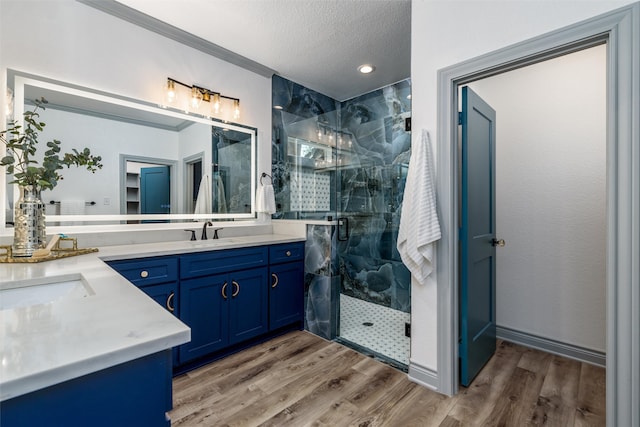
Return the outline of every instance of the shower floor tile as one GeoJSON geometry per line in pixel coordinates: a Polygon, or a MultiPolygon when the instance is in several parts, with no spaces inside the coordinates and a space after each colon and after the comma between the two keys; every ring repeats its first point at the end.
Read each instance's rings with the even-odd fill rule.
{"type": "Polygon", "coordinates": [[[340,338],[344,339],[383,355],[405,365],[409,365],[410,338],[405,336],[405,323],[410,323],[410,314],[348,296],[340,293],[340,338]]]}

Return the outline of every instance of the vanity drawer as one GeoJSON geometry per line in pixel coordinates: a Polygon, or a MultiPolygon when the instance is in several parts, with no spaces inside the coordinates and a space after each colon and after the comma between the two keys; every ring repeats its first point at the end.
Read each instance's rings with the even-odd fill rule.
{"type": "Polygon", "coordinates": [[[132,259],[120,261],[112,261],[108,263],[111,267],[132,283],[138,286],[150,285],[174,281],[178,281],[178,261],[177,257],[162,257],[164,258],[132,259]]]}
{"type": "Polygon", "coordinates": [[[270,250],[269,257],[271,264],[302,260],[304,255],[304,242],[298,242],[294,243],[291,243],[274,245],[270,246],[270,250]]]}
{"type": "Polygon", "coordinates": [[[256,247],[213,251],[193,254],[189,254],[180,256],[180,278],[190,278],[256,267],[268,265],[268,248],[263,246],[256,247]]]}

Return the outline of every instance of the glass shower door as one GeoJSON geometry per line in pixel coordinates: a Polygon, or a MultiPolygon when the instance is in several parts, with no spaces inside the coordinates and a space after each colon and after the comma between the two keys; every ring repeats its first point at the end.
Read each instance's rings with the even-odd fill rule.
{"type": "Polygon", "coordinates": [[[340,275],[339,340],[402,368],[408,365],[409,354],[410,290],[411,278],[396,249],[397,235],[411,144],[411,135],[405,124],[410,114],[410,84],[405,81],[345,102],[341,104],[341,126],[337,137],[337,209],[338,219],[337,242],[337,259],[340,275]]]}

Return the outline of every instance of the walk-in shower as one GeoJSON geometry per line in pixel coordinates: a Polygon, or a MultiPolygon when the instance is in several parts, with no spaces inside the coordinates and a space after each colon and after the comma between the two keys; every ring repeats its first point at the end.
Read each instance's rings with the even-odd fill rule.
{"type": "Polygon", "coordinates": [[[396,248],[397,233],[411,145],[409,121],[411,109],[410,82],[406,80],[347,101],[340,102],[274,75],[273,86],[272,172],[277,209],[274,219],[298,219],[307,221],[307,251],[305,269],[305,325],[308,330],[329,339],[335,339],[400,367],[409,365],[410,274],[401,261],[396,248]]]}

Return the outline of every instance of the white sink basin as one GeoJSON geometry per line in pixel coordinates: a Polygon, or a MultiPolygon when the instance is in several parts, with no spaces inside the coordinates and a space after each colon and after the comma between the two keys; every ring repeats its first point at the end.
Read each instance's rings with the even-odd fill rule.
{"type": "Polygon", "coordinates": [[[79,299],[94,295],[94,292],[79,273],[74,275],[65,275],[48,277],[24,281],[19,281],[3,283],[0,289],[0,310],[5,310],[31,306],[41,304],[46,304],[64,300],[79,299]]]}

